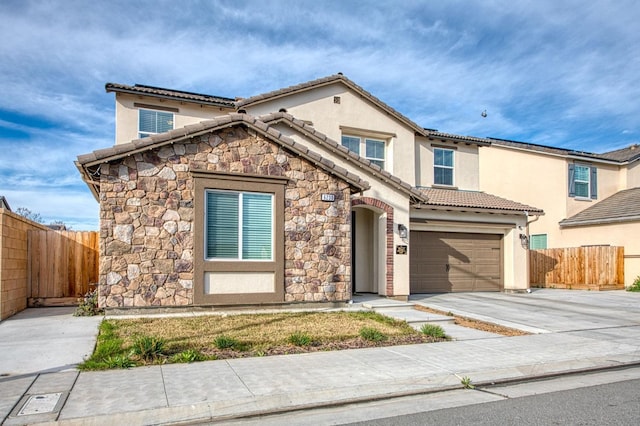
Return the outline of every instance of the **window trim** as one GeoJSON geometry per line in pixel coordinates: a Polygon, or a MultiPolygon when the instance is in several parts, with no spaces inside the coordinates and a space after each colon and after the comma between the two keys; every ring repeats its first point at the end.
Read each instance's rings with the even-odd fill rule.
{"type": "Polygon", "coordinates": [[[389,141],[388,139],[381,138],[377,136],[361,135],[350,133],[342,133],[341,138],[341,145],[348,148],[344,143],[343,138],[359,139],[358,149],[359,148],[358,152],[351,150],[350,151],[355,153],[361,157],[380,167],[382,170],[386,170],[387,161],[387,149],[389,141]],[[383,144],[383,159],[367,156],[367,141],[375,142],[379,142],[383,144]],[[382,162],[382,166],[377,163],[382,162]]]}
{"type": "Polygon", "coordinates": [[[226,262],[230,261],[241,262],[269,262],[274,260],[274,245],[275,219],[274,214],[275,194],[267,192],[228,190],[213,188],[206,188],[204,192],[205,200],[204,211],[205,219],[204,236],[205,246],[204,250],[205,254],[204,258],[205,262],[226,262]],[[208,232],[207,220],[208,218],[208,202],[206,198],[209,193],[223,193],[238,194],[238,239],[237,258],[207,257],[208,252],[207,248],[208,232]],[[242,257],[243,253],[244,241],[243,200],[245,194],[250,194],[269,195],[271,206],[271,245],[270,250],[271,256],[267,259],[247,259],[242,257]]]}
{"type": "Polygon", "coordinates": [[[192,171],[194,190],[194,197],[193,260],[194,264],[193,275],[193,295],[194,305],[216,305],[268,303],[280,303],[284,301],[284,255],[285,247],[284,236],[285,192],[286,186],[289,181],[286,177],[267,176],[224,172],[192,171]],[[213,261],[205,259],[205,189],[212,189],[251,192],[270,193],[274,194],[273,203],[273,217],[274,223],[272,261],[254,260],[229,260],[213,261]],[[204,277],[207,272],[269,272],[274,274],[274,293],[240,293],[204,294],[204,277]]]}
{"type": "Polygon", "coordinates": [[[433,186],[455,187],[455,154],[455,149],[450,148],[446,147],[434,147],[433,152],[433,186]],[[452,155],[452,166],[440,165],[436,164],[436,150],[449,151],[452,155]],[[451,184],[436,182],[436,168],[447,169],[451,169],[451,184]]]}
{"type": "Polygon", "coordinates": [[[167,114],[171,114],[171,128],[169,131],[175,129],[175,114],[173,111],[169,111],[160,109],[148,108],[138,108],[138,123],[137,134],[140,139],[164,132],[157,132],[158,122],[158,113],[167,114]],[[155,121],[156,132],[142,131],[140,127],[141,113],[143,111],[153,112],[156,114],[155,121]]]}
{"type": "Polygon", "coordinates": [[[597,167],[590,164],[574,162],[576,163],[568,163],[568,196],[577,200],[597,200],[597,167]],[[588,181],[576,181],[576,167],[583,167],[588,170],[587,175],[588,181]],[[587,183],[588,194],[584,196],[576,194],[576,183],[587,183]]]}

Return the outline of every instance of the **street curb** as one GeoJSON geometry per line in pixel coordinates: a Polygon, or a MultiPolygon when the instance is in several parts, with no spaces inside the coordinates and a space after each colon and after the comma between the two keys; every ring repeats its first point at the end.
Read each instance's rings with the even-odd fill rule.
{"type": "MultiPolygon", "coordinates": [[[[308,403],[295,403],[296,395],[282,394],[269,397],[251,398],[235,401],[212,402],[174,407],[165,407],[125,413],[68,419],[63,419],[53,422],[37,423],[43,425],[97,425],[128,424],[179,425],[184,426],[208,422],[248,419],[260,416],[276,415],[300,411],[393,399],[421,395],[427,395],[455,390],[466,389],[462,384],[434,386],[429,388],[425,383],[421,388],[408,390],[373,394],[364,396],[308,403]],[[241,412],[231,412],[244,405],[251,409],[241,412]]],[[[612,365],[581,368],[548,373],[528,375],[518,377],[472,382],[475,389],[479,390],[496,386],[546,380],[558,377],[618,370],[640,366],[640,361],[631,361],[612,365]]],[[[334,390],[306,392],[303,398],[313,400],[325,392],[333,392],[334,390]]],[[[461,379],[454,373],[448,373],[448,378],[461,379]]]]}

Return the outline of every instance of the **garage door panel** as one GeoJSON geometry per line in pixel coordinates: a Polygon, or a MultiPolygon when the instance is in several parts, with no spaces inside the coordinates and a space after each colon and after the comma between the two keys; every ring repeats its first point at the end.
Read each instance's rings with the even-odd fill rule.
{"type": "Polygon", "coordinates": [[[412,293],[429,292],[493,291],[500,291],[502,283],[501,276],[501,235],[458,233],[439,233],[435,232],[411,231],[410,270],[410,285],[412,293]]]}

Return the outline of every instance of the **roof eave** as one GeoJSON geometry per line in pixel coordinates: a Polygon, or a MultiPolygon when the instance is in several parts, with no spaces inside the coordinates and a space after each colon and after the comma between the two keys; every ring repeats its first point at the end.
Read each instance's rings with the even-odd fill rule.
{"type": "Polygon", "coordinates": [[[122,93],[140,96],[144,96],[175,101],[203,105],[221,107],[226,108],[231,110],[235,110],[235,102],[224,102],[208,101],[185,98],[177,96],[166,95],[146,92],[129,88],[115,87],[107,85],[105,87],[106,92],[122,93]]]}
{"type": "Polygon", "coordinates": [[[577,227],[584,226],[597,225],[618,224],[616,223],[633,222],[640,221],[640,215],[636,215],[634,216],[629,216],[613,218],[594,219],[586,220],[578,220],[574,221],[564,220],[559,222],[559,226],[562,228],[577,227]]]}
{"type": "Polygon", "coordinates": [[[479,213],[499,214],[504,215],[531,216],[543,216],[545,211],[537,210],[528,210],[524,209],[520,210],[489,208],[464,206],[433,204],[424,203],[426,204],[413,204],[411,207],[415,210],[425,210],[448,211],[479,213]]]}

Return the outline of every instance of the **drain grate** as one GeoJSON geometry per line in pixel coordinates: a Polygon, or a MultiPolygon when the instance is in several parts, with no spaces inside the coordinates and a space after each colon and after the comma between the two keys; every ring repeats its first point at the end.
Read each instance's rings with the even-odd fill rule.
{"type": "Polygon", "coordinates": [[[20,416],[51,413],[55,411],[59,401],[63,393],[59,391],[58,393],[54,393],[31,395],[21,408],[17,415],[20,416]]]}

